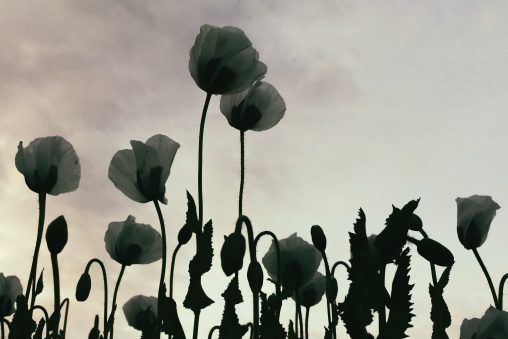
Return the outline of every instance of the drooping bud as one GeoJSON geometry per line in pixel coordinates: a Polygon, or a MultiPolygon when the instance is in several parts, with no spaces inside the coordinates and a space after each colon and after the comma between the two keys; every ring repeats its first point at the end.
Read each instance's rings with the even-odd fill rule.
{"type": "Polygon", "coordinates": [[[192,229],[189,225],[185,224],[186,225],[183,225],[178,234],[178,242],[180,245],[184,245],[187,244],[190,240],[192,236],[192,229]]]}
{"type": "Polygon", "coordinates": [[[249,285],[253,293],[259,293],[261,290],[263,283],[263,271],[261,266],[259,262],[258,261],[254,261],[249,264],[247,274],[249,285]]]}
{"type": "Polygon", "coordinates": [[[221,250],[221,265],[224,272],[228,277],[242,268],[243,264],[243,259],[245,254],[246,244],[244,236],[239,232],[235,232],[226,237],[225,235],[224,243],[221,250]]]}
{"type": "Polygon", "coordinates": [[[77,300],[78,301],[82,302],[87,300],[90,293],[91,287],[91,278],[88,272],[84,272],[81,276],[77,284],[76,291],[75,295],[77,300]]]}
{"type": "Polygon", "coordinates": [[[320,251],[325,251],[327,243],[327,240],[325,235],[322,229],[319,225],[313,225],[311,229],[311,235],[314,246],[320,251]]]}
{"type": "Polygon", "coordinates": [[[332,278],[328,280],[328,285],[327,283],[326,290],[327,298],[331,301],[335,302],[338,292],[338,283],[336,279],[337,278],[332,277],[332,278]]]}
{"type": "Polygon", "coordinates": [[[423,224],[421,218],[417,215],[413,213],[410,217],[409,219],[408,226],[410,230],[419,232],[420,231],[422,230],[423,226],[423,224]]]}
{"type": "Polygon", "coordinates": [[[66,244],[68,239],[68,235],[67,224],[65,219],[63,215],[61,215],[49,224],[46,233],[46,240],[49,252],[53,254],[58,254],[62,251],[66,244]]]}
{"type": "Polygon", "coordinates": [[[432,239],[428,238],[424,238],[418,242],[417,246],[417,250],[420,255],[431,263],[436,265],[445,267],[453,265],[454,261],[454,257],[452,253],[444,246],[438,242],[432,239]]]}

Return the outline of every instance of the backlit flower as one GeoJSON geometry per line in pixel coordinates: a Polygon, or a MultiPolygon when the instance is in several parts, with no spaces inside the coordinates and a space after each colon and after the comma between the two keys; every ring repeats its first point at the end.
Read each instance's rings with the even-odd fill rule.
{"type": "Polygon", "coordinates": [[[177,151],[180,145],[165,135],[155,135],[148,139],[146,143],[134,140],[131,141],[132,150],[125,149],[117,152],[113,157],[109,167],[108,176],[115,186],[128,197],[135,201],[143,203],[158,200],[163,203],[167,203],[165,196],[165,184],[169,176],[172,164],[177,151]]]}
{"type": "MultiPolygon", "coordinates": [[[[300,304],[305,307],[311,307],[319,303],[326,291],[326,276],[322,275],[320,272],[316,271],[314,275],[310,281],[306,284],[304,286],[300,287],[298,291],[300,304]]],[[[295,299],[295,296],[292,297],[295,299]]]]}
{"type": "Polygon", "coordinates": [[[252,44],[243,31],[235,27],[227,26],[222,28],[209,25],[202,25],[200,31],[190,52],[189,70],[197,85],[204,91],[210,94],[226,94],[238,92],[248,88],[257,80],[264,76],[267,70],[266,65],[259,61],[259,56],[257,51],[252,46],[252,44]]]}
{"type": "Polygon", "coordinates": [[[456,198],[457,208],[457,231],[459,239],[463,246],[467,249],[479,248],[486,240],[492,220],[496,214],[496,210],[500,208],[498,204],[492,200],[491,196],[484,196],[474,195],[467,198],[456,198]]]}
{"type": "Polygon", "coordinates": [[[490,306],[481,319],[476,318],[470,319],[464,319],[460,328],[460,339],[503,339],[508,338],[508,312],[502,311],[490,306]]]}
{"type": "Polygon", "coordinates": [[[285,103],[275,87],[268,83],[259,81],[249,88],[239,93],[222,96],[220,102],[220,108],[231,126],[241,131],[252,130],[257,131],[261,131],[269,129],[276,125],[283,117],[286,109],[285,103]]]}
{"type": "Polygon", "coordinates": [[[138,295],[131,298],[124,304],[122,308],[127,321],[130,326],[138,330],[142,331],[148,328],[153,327],[157,324],[158,306],[158,299],[155,297],[149,297],[141,295],[138,295]]]}
{"type": "MultiPolygon", "coordinates": [[[[319,251],[311,244],[299,237],[295,233],[285,239],[279,240],[280,254],[280,259],[282,278],[282,283],[283,287],[290,290],[301,287],[310,281],[319,267],[322,257],[319,251]]],[[[271,279],[277,281],[277,257],[275,247],[273,241],[268,251],[264,256],[262,261],[271,279]]]]}
{"type": "Polygon", "coordinates": [[[3,273],[0,273],[0,319],[10,315],[14,313],[15,309],[15,304],[17,296],[23,293],[23,290],[19,278],[15,276],[9,276],[5,277],[3,273]]]}
{"type": "Polygon", "coordinates": [[[123,265],[142,264],[148,264],[156,261],[162,258],[162,238],[158,231],[154,229],[149,225],[136,223],[134,216],[129,216],[126,221],[120,222],[112,222],[108,225],[108,229],[105,234],[105,241],[106,249],[112,259],[123,265]]]}
{"type": "Polygon", "coordinates": [[[78,188],[81,174],[79,159],[72,145],[62,137],[58,136],[53,136],[49,137],[37,138],[30,142],[27,147],[23,147],[23,143],[19,141],[18,150],[15,157],[16,167],[20,173],[24,175],[27,186],[33,191],[37,193],[47,193],[53,195],[74,191],[78,188]]]}

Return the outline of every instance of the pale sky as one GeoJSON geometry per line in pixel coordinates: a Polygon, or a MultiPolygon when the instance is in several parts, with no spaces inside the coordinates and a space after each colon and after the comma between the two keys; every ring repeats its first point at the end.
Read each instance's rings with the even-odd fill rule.
{"type": "MultiPolygon", "coordinates": [[[[295,232],[310,242],[310,226],[320,224],[329,238],[328,255],[332,261],[349,259],[348,235],[360,207],[366,211],[368,234],[379,232],[393,204],[400,207],[410,200],[421,197],[418,212],[429,235],[447,246],[457,259],[445,295],[454,320],[447,334],[457,339],[462,318],[481,317],[492,302],[488,286],[473,255],[462,247],[456,235],[456,198],[478,194],[490,195],[501,206],[486,243],[479,249],[497,285],[508,266],[500,249],[505,249],[508,193],[506,156],[508,92],[508,4],[504,1],[320,1],[296,3],[292,1],[124,1],[100,0],[0,1],[0,194],[0,273],[19,276],[25,287],[36,235],[37,200],[13,165],[17,144],[42,136],[61,135],[73,144],[82,164],[82,177],[78,191],[48,198],[47,223],[63,213],[69,224],[69,241],[60,259],[62,296],[71,298],[68,338],[79,338],[88,333],[96,313],[102,314],[102,287],[98,269],[93,269],[93,286],[89,301],[79,304],[74,298],[75,285],[89,258],[98,257],[107,264],[111,294],[120,266],[106,253],[103,238],[109,222],[125,220],[129,214],[159,230],[154,206],[134,203],[117,190],[107,177],[108,164],[116,150],[128,148],[131,139],[144,141],[153,134],[164,133],[181,144],[166,187],[169,204],[163,207],[171,254],[178,230],[185,220],[185,189],[197,196],[197,141],[200,114],[205,95],[195,84],[188,71],[189,51],[202,24],[238,26],[245,31],[269,69],[265,79],[277,88],[287,104],[286,116],[271,131],[246,133],[246,181],[244,211],[252,219],[257,232],[269,228],[282,239],[295,232]]],[[[205,133],[205,217],[214,219],[215,256],[213,270],[203,276],[205,291],[216,303],[203,311],[199,337],[205,337],[212,326],[220,323],[223,304],[220,296],[228,281],[220,268],[219,253],[224,235],[234,230],[239,180],[239,133],[228,125],[219,108],[219,97],[212,97],[205,133]]],[[[430,337],[429,265],[412,248],[412,273],[414,314],[410,338],[430,337]]],[[[156,295],[160,268],[159,262],[150,265],[128,267],[118,296],[119,308],[134,294],[156,295]]],[[[179,253],[175,287],[176,302],[181,303],[187,290],[187,266],[195,251],[192,241],[179,253]]],[[[49,306],[53,297],[49,255],[43,243],[39,267],[45,267],[46,288],[40,300],[49,306]]],[[[324,303],[311,311],[311,337],[322,338],[324,303]]],[[[138,332],[128,327],[120,308],[115,321],[116,338],[139,338],[138,332]]],[[[241,322],[251,321],[250,296],[244,270],[241,274],[245,303],[240,306],[241,322]]],[[[192,337],[192,312],[180,306],[179,313],[188,337],[192,337]]],[[[349,288],[344,271],[339,276],[339,300],[349,288]]],[[[287,302],[283,317],[285,327],[294,307],[287,302]]],[[[267,239],[257,251],[260,259],[270,245],[267,239]]],[[[263,290],[272,291],[267,282],[263,290]]]]}

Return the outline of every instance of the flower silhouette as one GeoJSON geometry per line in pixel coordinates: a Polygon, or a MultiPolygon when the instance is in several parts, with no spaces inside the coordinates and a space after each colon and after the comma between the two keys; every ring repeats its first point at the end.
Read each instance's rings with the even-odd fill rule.
{"type": "Polygon", "coordinates": [[[146,143],[134,140],[131,141],[132,150],[119,150],[113,157],[110,164],[108,174],[109,177],[116,187],[132,200],[143,203],[158,200],[165,204],[168,202],[165,196],[165,184],[169,176],[172,164],[177,151],[180,145],[165,135],[155,135],[148,139],[146,143]]]}
{"type": "Polygon", "coordinates": [[[142,331],[154,326],[157,324],[158,308],[158,302],[156,297],[149,297],[141,295],[138,295],[131,298],[124,304],[122,308],[127,321],[130,326],[138,330],[142,331]]]}
{"type": "Polygon", "coordinates": [[[15,305],[16,299],[18,295],[22,294],[23,290],[19,278],[15,276],[9,276],[5,277],[3,273],[0,273],[0,319],[10,315],[14,313],[15,309],[15,305]]]}
{"type": "Polygon", "coordinates": [[[15,158],[16,167],[20,173],[24,175],[27,186],[33,191],[37,193],[47,193],[53,195],[57,195],[62,193],[71,192],[77,189],[79,185],[81,169],[78,157],[72,145],[62,137],[58,136],[37,138],[30,142],[28,146],[24,148],[22,141],[19,142],[18,149],[15,158]]]}
{"type": "Polygon", "coordinates": [[[258,52],[252,46],[252,44],[243,31],[238,28],[227,26],[222,28],[209,25],[202,25],[200,31],[190,52],[189,70],[197,85],[204,91],[210,94],[226,94],[238,92],[248,88],[257,80],[264,76],[267,70],[266,65],[259,61],[258,52]]]}
{"type": "MultiPolygon", "coordinates": [[[[322,275],[320,272],[316,271],[310,281],[298,289],[300,304],[305,307],[312,307],[320,302],[326,290],[326,276],[322,275]]],[[[292,299],[295,299],[294,295],[292,299]]]]}
{"type": "Polygon", "coordinates": [[[241,131],[252,130],[257,131],[261,131],[269,129],[276,125],[283,117],[286,109],[285,103],[275,87],[268,83],[259,81],[249,88],[239,93],[222,96],[220,102],[220,108],[231,126],[241,131]]]}
{"type": "Polygon", "coordinates": [[[124,222],[111,222],[108,226],[104,239],[107,251],[112,259],[125,266],[136,264],[148,264],[156,261],[162,258],[162,238],[160,234],[149,225],[136,223],[134,216],[129,216],[124,222]]]}
{"type": "Polygon", "coordinates": [[[492,220],[496,214],[496,210],[500,208],[498,204],[492,200],[491,196],[484,196],[474,195],[467,198],[456,198],[457,208],[457,231],[459,239],[463,246],[467,249],[479,248],[486,240],[492,220]]]}
{"type": "MultiPolygon", "coordinates": [[[[282,284],[284,288],[290,290],[301,287],[307,283],[312,279],[320,264],[322,257],[319,251],[311,244],[299,237],[294,233],[288,238],[279,240],[280,254],[280,262],[282,274],[282,284]]],[[[263,264],[271,278],[276,281],[277,279],[277,260],[275,246],[273,242],[262,260],[263,264]]]]}
{"type": "Polygon", "coordinates": [[[502,311],[490,306],[481,319],[476,318],[470,319],[464,319],[460,328],[460,339],[503,339],[508,337],[508,312],[502,311]]]}

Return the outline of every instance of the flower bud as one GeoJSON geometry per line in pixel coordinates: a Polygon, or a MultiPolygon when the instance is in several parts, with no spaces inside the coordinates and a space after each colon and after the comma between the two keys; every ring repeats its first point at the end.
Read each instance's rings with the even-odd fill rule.
{"type": "Polygon", "coordinates": [[[417,246],[417,250],[420,255],[431,263],[440,266],[445,266],[445,267],[453,265],[454,261],[454,257],[452,253],[444,246],[438,242],[432,239],[428,238],[424,238],[418,242],[417,246]]]}
{"type": "Polygon", "coordinates": [[[184,225],[183,225],[178,234],[178,242],[180,245],[184,245],[188,243],[190,240],[192,236],[192,230],[190,226],[186,224],[184,225]]]}
{"type": "Polygon", "coordinates": [[[332,277],[332,278],[328,280],[328,285],[327,283],[326,290],[327,298],[331,301],[335,302],[338,292],[338,283],[336,279],[337,278],[332,277]]]}
{"type": "Polygon", "coordinates": [[[474,195],[467,198],[456,198],[457,208],[457,231],[459,239],[463,246],[467,249],[479,248],[485,241],[489,232],[491,223],[496,214],[496,210],[501,207],[489,196],[484,196],[474,195]]]}
{"type": "Polygon", "coordinates": [[[420,231],[423,229],[423,224],[421,218],[417,215],[413,213],[410,217],[409,220],[408,226],[410,230],[419,232],[420,231]]]}
{"type": "Polygon", "coordinates": [[[82,302],[87,300],[90,293],[91,287],[91,278],[88,272],[84,272],[81,276],[77,284],[75,296],[78,301],[82,302]]]}
{"type": "Polygon", "coordinates": [[[250,263],[248,269],[247,274],[249,285],[253,293],[259,293],[261,290],[263,283],[263,272],[260,263],[257,261],[255,261],[250,263]]]}
{"type": "Polygon", "coordinates": [[[311,229],[311,233],[312,241],[315,247],[320,251],[325,251],[326,247],[327,241],[326,237],[322,229],[319,225],[313,225],[311,229]]]}
{"type": "Polygon", "coordinates": [[[228,277],[242,268],[244,255],[245,255],[246,245],[244,236],[239,232],[235,232],[225,237],[224,243],[221,250],[221,265],[224,272],[228,277]]]}
{"type": "Polygon", "coordinates": [[[62,251],[65,246],[67,242],[68,238],[67,224],[64,216],[60,216],[49,224],[46,233],[46,240],[48,248],[51,254],[58,254],[62,251]]]}

